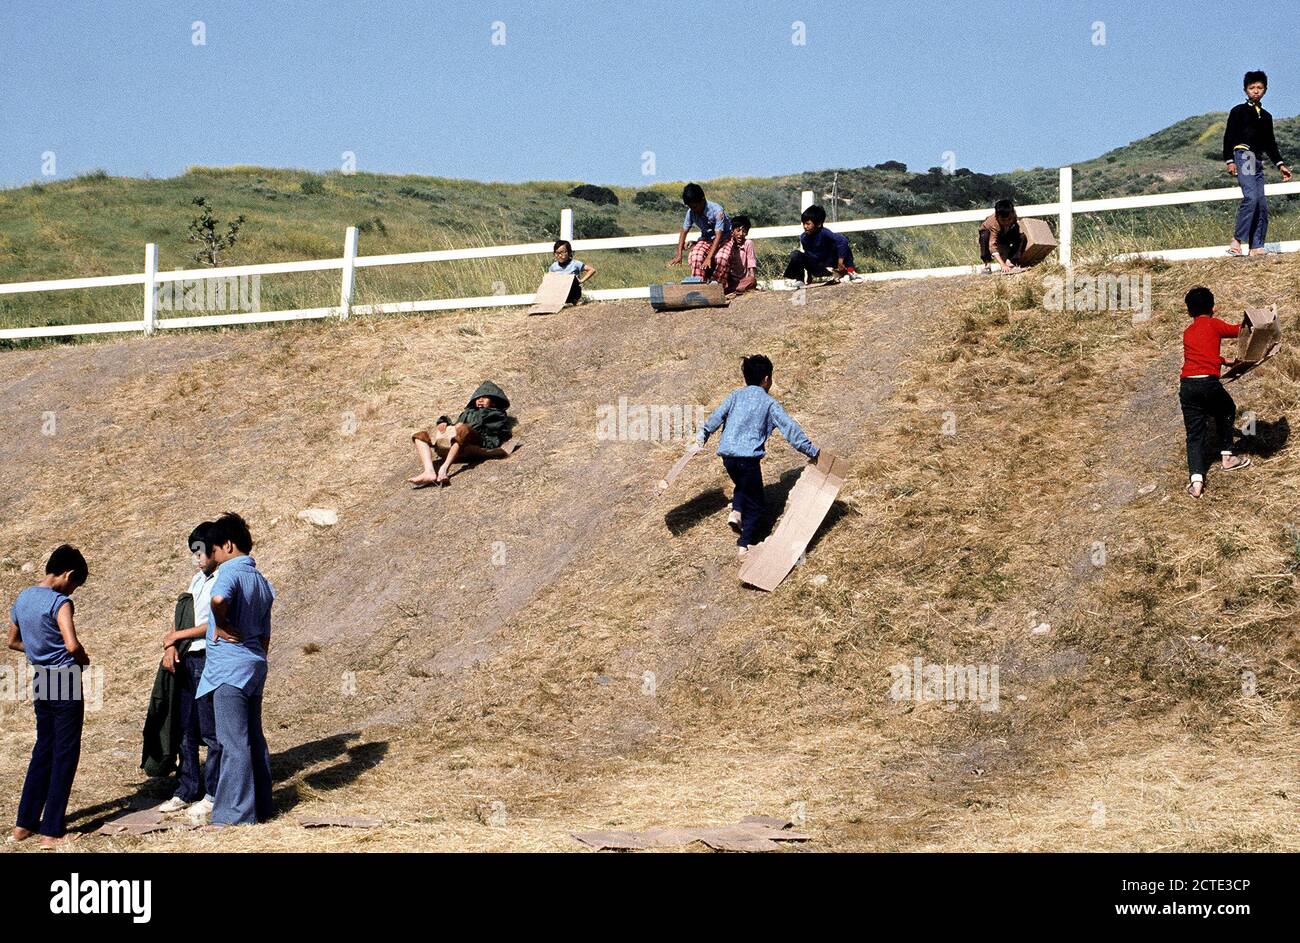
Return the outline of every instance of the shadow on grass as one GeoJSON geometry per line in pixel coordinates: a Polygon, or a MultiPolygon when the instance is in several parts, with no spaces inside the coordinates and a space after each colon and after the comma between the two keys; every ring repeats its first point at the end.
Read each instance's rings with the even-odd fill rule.
{"type": "Polygon", "coordinates": [[[1279,420],[1271,421],[1256,419],[1254,435],[1241,434],[1237,439],[1234,448],[1239,453],[1257,456],[1261,458],[1268,458],[1284,449],[1289,439],[1290,430],[1287,416],[1282,416],[1279,420]]]}

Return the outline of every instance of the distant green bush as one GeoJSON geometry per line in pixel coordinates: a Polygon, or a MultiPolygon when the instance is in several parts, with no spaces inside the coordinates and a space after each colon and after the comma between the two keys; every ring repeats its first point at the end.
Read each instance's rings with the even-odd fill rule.
{"type": "Polygon", "coordinates": [[[581,184],[569,191],[569,196],[600,205],[619,205],[619,199],[613,191],[604,187],[587,184],[581,184]]]}
{"type": "Polygon", "coordinates": [[[574,228],[575,238],[613,238],[626,236],[627,232],[622,228],[612,216],[605,214],[590,214],[592,215],[575,216],[574,228]]]}
{"type": "Polygon", "coordinates": [[[306,195],[320,195],[324,193],[325,189],[321,178],[314,176],[309,176],[300,183],[299,188],[300,192],[306,195]]]}
{"type": "Polygon", "coordinates": [[[638,191],[635,195],[633,201],[636,205],[645,207],[649,209],[656,209],[665,208],[672,205],[672,200],[665,194],[660,191],[651,190],[653,191],[638,191]]]}
{"type": "Polygon", "coordinates": [[[443,202],[443,197],[435,192],[407,185],[401,185],[396,188],[396,191],[399,195],[431,203],[439,203],[443,202]]]}

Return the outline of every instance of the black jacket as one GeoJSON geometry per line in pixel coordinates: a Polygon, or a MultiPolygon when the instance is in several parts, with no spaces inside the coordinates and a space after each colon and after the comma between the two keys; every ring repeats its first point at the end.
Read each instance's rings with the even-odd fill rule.
{"type": "MultiPolygon", "coordinates": [[[[479,434],[482,449],[495,449],[511,437],[511,420],[507,413],[510,403],[504,391],[492,381],[486,380],[480,385],[453,424],[467,424],[479,434]],[[483,396],[491,399],[492,405],[486,408],[475,407],[475,401],[483,396]]],[[[439,416],[438,422],[453,423],[448,415],[439,416]]]]}
{"type": "Polygon", "coordinates": [[[1223,146],[1223,161],[1228,162],[1233,161],[1233,151],[1239,145],[1244,145],[1255,153],[1257,158],[1266,154],[1277,166],[1285,163],[1280,153],[1275,137],[1272,115],[1261,107],[1257,111],[1256,107],[1248,102],[1244,102],[1234,107],[1230,112],[1225,130],[1223,146]]]}
{"type": "MultiPolygon", "coordinates": [[[[179,702],[180,686],[174,673],[168,671],[159,664],[147,711],[143,735],[143,744],[141,768],[151,777],[166,777],[176,768],[182,731],[179,719],[179,702]]],[[[174,617],[174,627],[177,631],[195,627],[194,599],[188,591],[178,596],[174,617]]],[[[177,647],[179,656],[183,657],[190,646],[190,640],[183,640],[177,647]]]]}

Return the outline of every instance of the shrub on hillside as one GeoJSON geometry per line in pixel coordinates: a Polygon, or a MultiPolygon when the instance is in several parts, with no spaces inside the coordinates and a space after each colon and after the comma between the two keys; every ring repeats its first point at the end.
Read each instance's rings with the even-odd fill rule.
{"type": "Polygon", "coordinates": [[[579,216],[575,215],[574,230],[575,238],[613,238],[627,235],[626,231],[622,228],[612,216],[605,214],[595,214],[579,216]]]}
{"type": "Polygon", "coordinates": [[[665,194],[660,191],[639,191],[635,194],[633,202],[637,205],[650,209],[662,209],[672,206],[672,200],[665,194]]]}
{"type": "Polygon", "coordinates": [[[610,189],[596,185],[582,184],[571,189],[567,195],[599,205],[619,205],[619,200],[616,194],[610,189]]]}
{"type": "Polygon", "coordinates": [[[907,166],[904,162],[888,160],[884,162],[876,165],[873,168],[880,170],[894,170],[903,172],[907,172],[907,166]]]}
{"type": "Polygon", "coordinates": [[[443,202],[443,197],[432,191],[408,185],[401,185],[396,188],[396,191],[399,195],[431,203],[438,203],[443,202]]]}
{"type": "Polygon", "coordinates": [[[774,187],[746,186],[736,191],[726,205],[728,214],[733,217],[743,214],[748,216],[755,227],[797,223],[799,217],[799,198],[797,192],[780,190],[774,187]]]}
{"type": "Polygon", "coordinates": [[[323,183],[320,177],[310,176],[300,182],[299,188],[300,192],[306,195],[322,195],[325,191],[323,183]]]}

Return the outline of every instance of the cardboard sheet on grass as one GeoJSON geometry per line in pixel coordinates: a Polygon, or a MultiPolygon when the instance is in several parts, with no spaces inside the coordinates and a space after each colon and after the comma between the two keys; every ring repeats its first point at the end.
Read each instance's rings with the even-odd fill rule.
{"type": "Polygon", "coordinates": [[[1046,220],[1035,218],[1021,218],[1018,222],[1022,234],[1026,240],[1020,263],[1022,267],[1034,265],[1046,258],[1058,246],[1057,239],[1053,236],[1050,226],[1046,220]]]}
{"type": "Polygon", "coordinates": [[[110,835],[130,834],[139,836],[161,831],[180,830],[193,830],[199,827],[184,820],[168,819],[157,808],[129,811],[114,817],[106,822],[97,830],[99,834],[110,835]]]}
{"type": "Polygon", "coordinates": [[[784,511],[773,533],[760,544],[751,547],[738,574],[742,582],[767,591],[773,591],[796,564],[828,513],[849,472],[849,462],[823,448],[815,461],[806,466],[788,497],[784,511]]]}
{"type": "Polygon", "coordinates": [[[1273,304],[1267,308],[1247,309],[1243,313],[1242,329],[1238,339],[1235,363],[1220,377],[1224,382],[1232,382],[1272,357],[1280,350],[1281,342],[1280,324],[1277,314],[1277,305],[1273,304]]]}
{"type": "Polygon", "coordinates": [[[557,314],[566,304],[574,282],[574,275],[565,273],[546,273],[535,295],[533,306],[528,309],[527,315],[557,314]]]}
{"type": "Polygon", "coordinates": [[[650,304],[655,311],[671,311],[707,307],[723,307],[727,305],[723,286],[715,282],[703,283],[669,283],[650,286],[650,304]]]}
{"type": "Polygon", "coordinates": [[[694,456],[700,453],[703,449],[697,445],[692,445],[673,465],[665,478],[659,481],[657,487],[660,489],[666,489],[677,479],[690,461],[694,456]]]}
{"type": "Polygon", "coordinates": [[[748,816],[735,825],[716,827],[654,827],[641,832],[597,830],[571,833],[572,837],[581,843],[597,850],[636,850],[679,848],[700,841],[717,851],[768,852],[780,850],[780,842],[805,842],[810,837],[790,830],[792,823],[786,820],[760,816],[748,816]]]}

